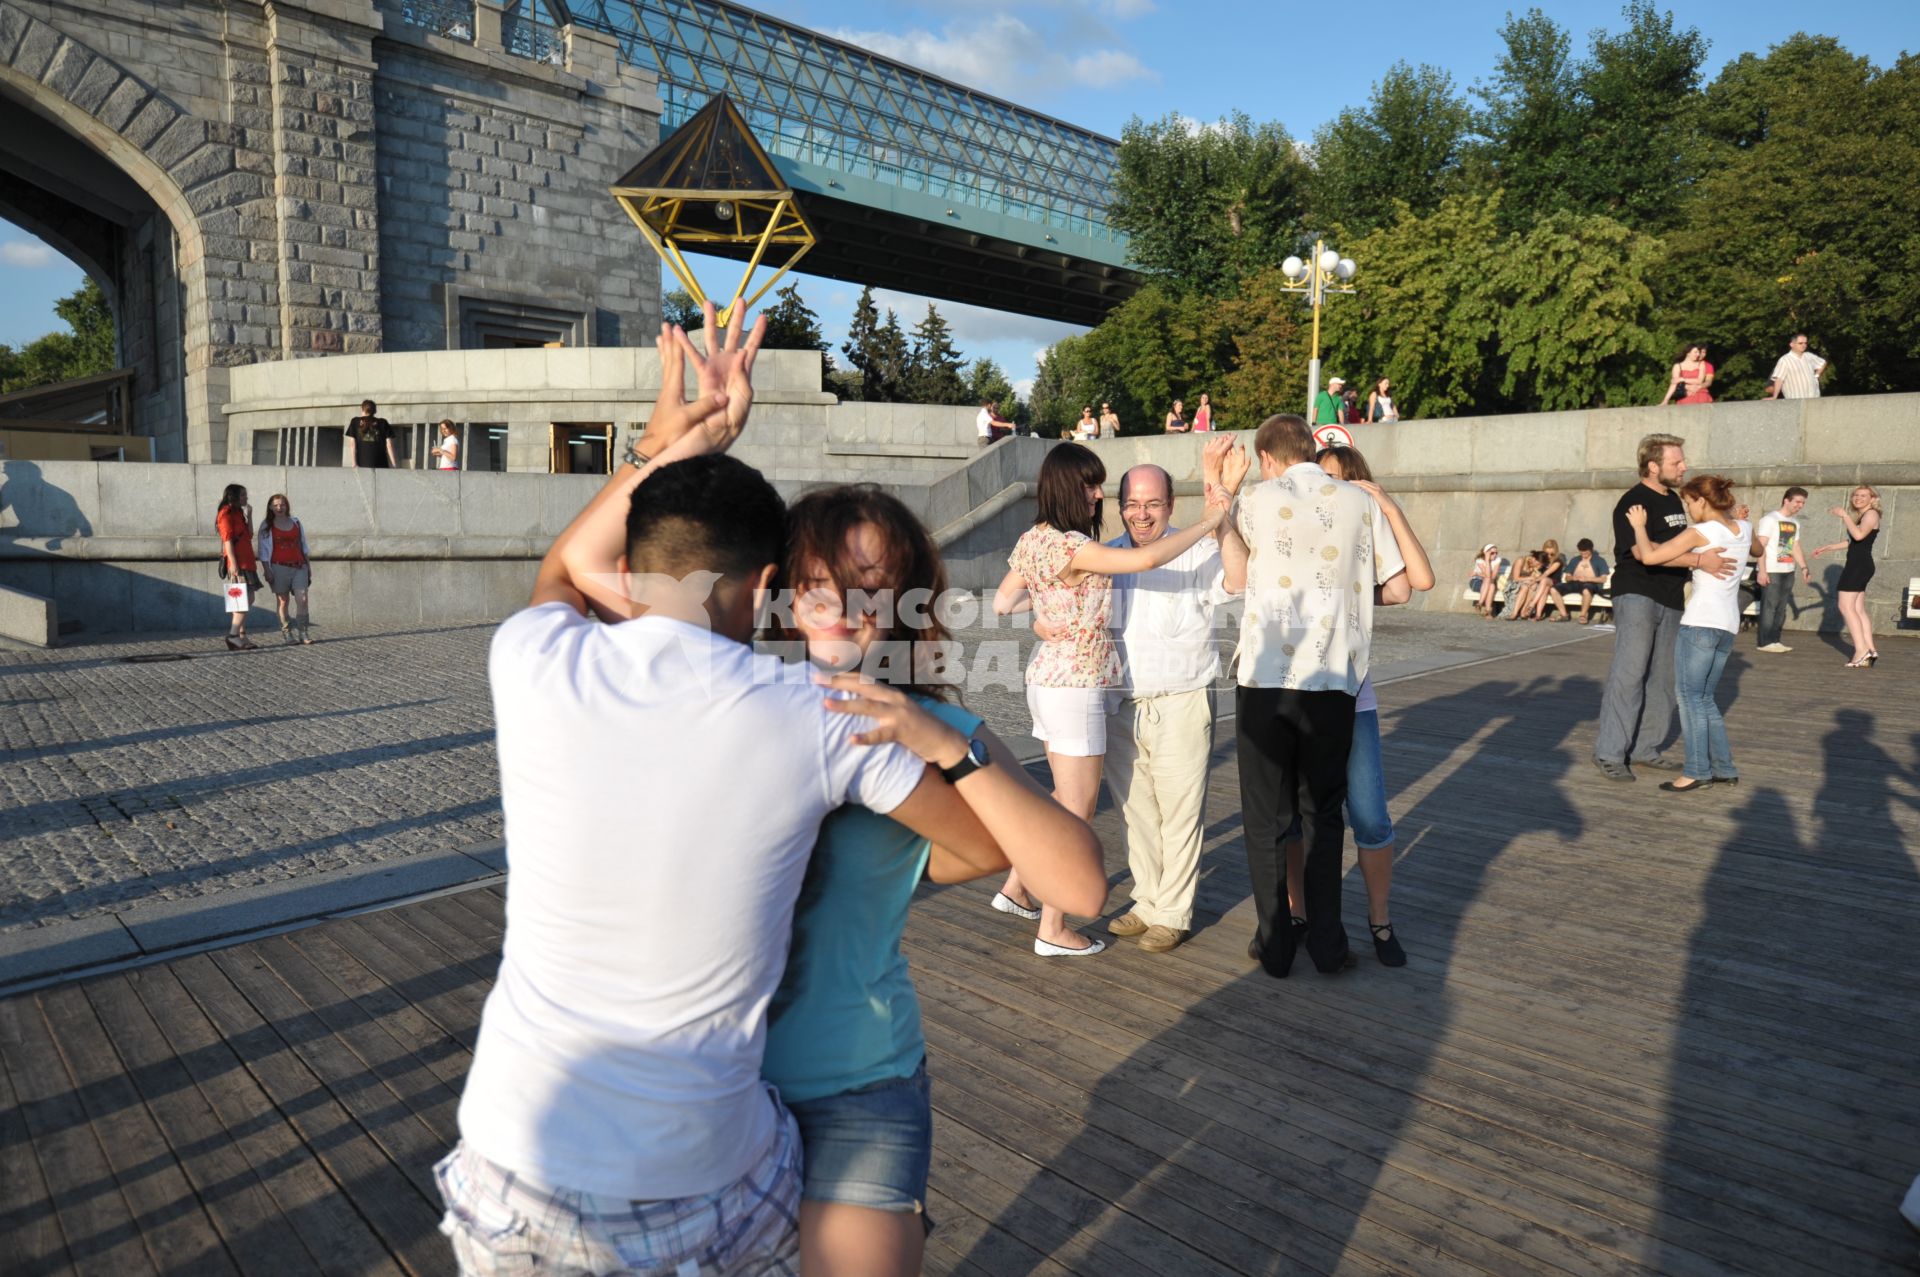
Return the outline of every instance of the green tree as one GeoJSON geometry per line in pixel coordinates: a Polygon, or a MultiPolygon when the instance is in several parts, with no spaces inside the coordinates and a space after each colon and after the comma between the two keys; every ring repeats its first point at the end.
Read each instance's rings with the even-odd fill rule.
{"type": "Polygon", "coordinates": [[[1674,342],[1705,341],[1717,369],[1716,396],[1758,394],[1791,333],[1804,330],[1835,366],[1827,387],[1855,392],[1910,390],[1920,384],[1920,163],[1920,59],[1906,55],[1881,72],[1829,38],[1801,35],[1760,56],[1746,55],[1729,64],[1706,92],[1701,112],[1704,171],[1669,241],[1656,286],[1674,342]]]}
{"type": "Polygon", "coordinates": [[[673,289],[663,295],[663,322],[677,325],[690,332],[702,328],[704,324],[703,306],[685,289],[673,289]]]}
{"type": "Polygon", "coordinates": [[[886,322],[882,324],[870,285],[861,292],[849,328],[848,340],[842,347],[852,374],[858,379],[859,399],[869,402],[893,402],[901,399],[908,354],[906,339],[893,312],[888,310],[886,322]]]}
{"type": "Polygon", "coordinates": [[[965,376],[966,384],[965,403],[979,404],[991,401],[999,404],[1000,414],[1017,423],[1023,419],[1024,409],[1013,386],[995,361],[984,357],[976,360],[967,368],[965,376]]]}
{"type": "Polygon", "coordinates": [[[1111,225],[1129,236],[1129,256],[1138,269],[1177,290],[1224,291],[1239,275],[1275,260],[1275,250],[1297,238],[1308,172],[1289,135],[1277,122],[1255,126],[1244,113],[1236,113],[1214,125],[1201,126],[1175,114],[1150,124],[1134,118],[1123,131],[1109,212],[1111,225]]]}
{"type": "Polygon", "coordinates": [[[1567,32],[1537,7],[1518,17],[1509,14],[1499,33],[1505,46],[1488,81],[1475,86],[1474,92],[1483,102],[1476,129],[1484,138],[1472,160],[1481,188],[1503,190],[1502,221],[1507,228],[1530,223],[1536,212],[1560,207],[1569,169],[1578,163],[1577,144],[1581,129],[1581,110],[1576,100],[1577,73],[1567,32]]]}
{"type": "MultiPolygon", "coordinates": [[[[1028,400],[1029,421],[1034,434],[1044,438],[1058,438],[1080,417],[1080,409],[1090,403],[1097,409],[1100,399],[1113,397],[1091,389],[1094,381],[1085,360],[1087,335],[1062,338],[1048,348],[1037,361],[1035,381],[1028,400]]],[[[1122,405],[1116,404],[1116,409],[1122,411],[1123,430],[1128,424],[1122,405]]]]}
{"type": "Polygon", "coordinates": [[[768,321],[767,333],[763,343],[764,348],[775,349],[817,351],[822,355],[821,389],[831,389],[830,376],[833,370],[831,348],[820,328],[817,314],[810,309],[800,295],[797,284],[791,282],[775,293],[776,304],[764,312],[768,321]]]}
{"type": "Polygon", "coordinates": [[[1514,237],[1496,257],[1489,283],[1498,312],[1496,357],[1501,376],[1497,391],[1503,404],[1527,411],[1550,411],[1651,402],[1659,398],[1665,344],[1654,334],[1654,295],[1648,281],[1662,248],[1660,241],[1607,217],[1561,214],[1545,219],[1523,237],[1514,237]]]}
{"type": "Polygon", "coordinates": [[[90,277],[73,293],[55,302],[55,313],[68,324],[68,331],[48,333],[18,350],[0,344],[0,393],[8,393],[111,371],[117,366],[115,332],[110,306],[98,285],[90,277]]]}
{"type": "MultiPolygon", "coordinates": [[[[1252,429],[1274,412],[1299,412],[1304,405],[1310,337],[1300,295],[1286,290],[1288,282],[1277,266],[1247,276],[1235,294],[1222,303],[1221,320],[1232,344],[1231,367],[1212,396],[1218,429],[1252,429]]],[[[1353,299],[1342,299],[1334,305],[1350,305],[1353,299]]]]}
{"type": "Polygon", "coordinates": [[[1656,11],[1651,0],[1633,0],[1625,7],[1626,29],[1618,34],[1596,32],[1578,76],[1578,93],[1583,119],[1577,161],[1566,170],[1567,207],[1580,212],[1602,212],[1631,226],[1657,228],[1670,224],[1698,168],[1694,125],[1707,42],[1695,28],[1676,30],[1672,13],[1656,11]]]}
{"type": "Polygon", "coordinates": [[[929,303],[925,318],[915,326],[904,381],[907,401],[915,403],[937,405],[957,405],[967,401],[968,387],[962,372],[964,362],[953,343],[950,326],[934,305],[929,303]]]}
{"type": "Polygon", "coordinates": [[[1457,183],[1474,115],[1447,72],[1424,64],[1415,69],[1400,61],[1373,88],[1366,108],[1347,108],[1316,132],[1310,205],[1317,225],[1341,225],[1349,234],[1365,232],[1392,218],[1395,200],[1404,202],[1417,213],[1428,213],[1457,183]]]}

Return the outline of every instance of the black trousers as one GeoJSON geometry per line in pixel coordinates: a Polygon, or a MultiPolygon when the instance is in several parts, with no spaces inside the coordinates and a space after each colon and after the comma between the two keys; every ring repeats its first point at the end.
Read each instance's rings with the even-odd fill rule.
{"type": "Polygon", "coordinates": [[[1282,836],[1299,814],[1305,854],[1306,947],[1320,971],[1338,970],[1347,957],[1349,945],[1341,920],[1341,876],[1345,831],[1343,808],[1355,719],[1356,697],[1343,692],[1241,687],[1237,688],[1237,744],[1245,842],[1258,921],[1256,941],[1264,968],[1273,975],[1287,975],[1296,950],[1288,903],[1282,836]]]}

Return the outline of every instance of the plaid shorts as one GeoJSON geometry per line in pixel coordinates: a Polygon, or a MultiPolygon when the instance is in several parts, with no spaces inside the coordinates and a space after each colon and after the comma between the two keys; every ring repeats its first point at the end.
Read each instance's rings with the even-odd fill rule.
{"type": "Polygon", "coordinates": [[[639,1201],[533,1186],[460,1144],[433,1168],[447,1210],[440,1229],[449,1238],[461,1277],[508,1277],[539,1272],[557,1277],[596,1277],[601,1274],[672,1277],[799,1277],[797,1220],[801,1191],[801,1146],[792,1116],[782,1109],[775,1139],[760,1162],[734,1183],[712,1193],[679,1199],[639,1201]]]}

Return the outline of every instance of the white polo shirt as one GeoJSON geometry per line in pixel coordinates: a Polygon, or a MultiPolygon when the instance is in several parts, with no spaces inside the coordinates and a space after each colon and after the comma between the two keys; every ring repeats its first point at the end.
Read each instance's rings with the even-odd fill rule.
{"type": "Polygon", "coordinates": [[[826,712],[821,691],[774,659],[688,623],[651,617],[605,626],[559,603],[522,610],[499,627],[490,655],[509,874],[502,967],[486,1002],[458,1120],[463,1139],[481,1155],[541,1186],[647,1201],[708,1193],[741,1177],[773,1138],[775,1112],[760,1079],[767,1009],[785,966],[795,901],[822,819],[848,801],[887,813],[914,791],[927,769],[904,748],[853,745],[860,720],[826,712]]]}
{"type": "Polygon", "coordinates": [[[1374,589],[1405,569],[1395,537],[1383,511],[1363,489],[1330,477],[1313,462],[1302,462],[1242,493],[1234,507],[1235,526],[1249,549],[1247,590],[1238,658],[1240,686],[1341,691],[1356,696],[1369,670],[1374,589]]]}
{"type": "Polygon", "coordinates": [[[979,438],[990,438],[993,428],[993,421],[992,416],[987,409],[981,408],[976,417],[976,430],[979,438]]]}
{"type": "MultiPolygon", "coordinates": [[[[1206,537],[1167,564],[1147,572],[1114,576],[1111,623],[1123,663],[1123,687],[1131,697],[1146,697],[1188,692],[1210,687],[1221,672],[1213,625],[1216,607],[1234,597],[1224,589],[1224,572],[1217,541],[1206,537]]],[[[1123,533],[1105,544],[1115,548],[1133,548],[1132,536],[1123,533]]],[[[1179,530],[1170,526],[1164,535],[1173,536],[1179,530]]]]}

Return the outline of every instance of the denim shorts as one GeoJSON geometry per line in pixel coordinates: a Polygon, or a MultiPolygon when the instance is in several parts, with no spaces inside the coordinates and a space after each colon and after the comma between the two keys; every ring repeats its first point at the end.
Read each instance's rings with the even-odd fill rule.
{"type": "Polygon", "coordinates": [[[804,1155],[803,1199],[854,1205],[889,1211],[925,1213],[932,1144],[930,1089],[924,1059],[911,1077],[890,1079],[851,1091],[787,1104],[798,1123],[804,1155]]]}
{"type": "MultiPolygon", "coordinates": [[[[1394,840],[1394,829],[1387,806],[1382,761],[1378,711],[1356,712],[1348,766],[1348,787],[1345,809],[1347,822],[1353,833],[1356,846],[1364,851],[1390,846],[1394,840]]],[[[1301,822],[1297,813],[1283,838],[1292,839],[1301,836],[1301,822]]]]}

